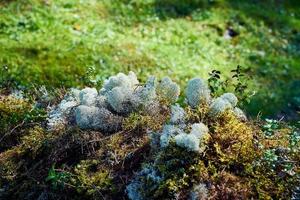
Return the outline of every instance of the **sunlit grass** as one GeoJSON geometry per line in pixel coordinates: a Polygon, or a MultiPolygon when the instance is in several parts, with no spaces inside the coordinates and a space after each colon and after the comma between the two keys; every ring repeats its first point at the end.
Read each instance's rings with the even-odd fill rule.
{"type": "Polygon", "coordinates": [[[62,1],[40,0],[22,1],[0,2],[0,64],[8,66],[8,72],[3,72],[1,83],[14,82],[13,86],[28,87],[32,84],[45,85],[49,87],[73,87],[87,85],[84,77],[88,69],[92,69],[96,79],[101,82],[107,77],[118,72],[135,71],[143,80],[152,73],[158,77],[169,76],[182,85],[188,79],[194,76],[208,77],[208,72],[214,69],[221,70],[225,76],[230,76],[230,70],[240,65],[247,69],[254,81],[249,85],[258,94],[247,108],[254,116],[260,111],[265,115],[275,114],[287,109],[293,111],[300,103],[300,71],[300,29],[299,3],[287,0],[284,4],[273,1],[260,2],[236,1],[199,1],[191,7],[184,3],[178,4],[179,1],[170,1],[140,0],[133,1],[121,0],[86,1],[74,0],[62,1]],[[224,34],[229,27],[239,33],[231,39],[225,39],[224,34]]]}

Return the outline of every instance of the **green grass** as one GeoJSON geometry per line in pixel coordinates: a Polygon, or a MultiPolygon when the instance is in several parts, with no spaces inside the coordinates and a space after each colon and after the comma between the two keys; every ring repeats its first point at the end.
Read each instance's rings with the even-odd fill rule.
{"type": "Polygon", "coordinates": [[[7,66],[8,70],[3,69],[0,78],[2,87],[13,87],[26,88],[33,84],[51,87],[73,87],[93,84],[85,77],[89,76],[100,82],[109,76],[121,72],[134,71],[144,81],[148,75],[153,74],[159,77],[169,76],[182,85],[188,79],[195,76],[208,77],[208,72],[214,69],[221,70],[225,76],[230,76],[230,70],[240,65],[247,69],[248,73],[252,78],[250,89],[257,92],[252,101],[246,108],[254,117],[260,110],[264,116],[285,113],[294,118],[296,112],[296,108],[300,106],[300,2],[296,0],[283,1],[275,0],[260,1],[254,0],[233,1],[217,0],[213,1],[203,0],[91,0],[30,0],[26,1],[16,0],[6,1],[0,0],[0,66],[7,66]],[[222,36],[229,26],[239,33],[237,37],[228,40],[222,36]]]}

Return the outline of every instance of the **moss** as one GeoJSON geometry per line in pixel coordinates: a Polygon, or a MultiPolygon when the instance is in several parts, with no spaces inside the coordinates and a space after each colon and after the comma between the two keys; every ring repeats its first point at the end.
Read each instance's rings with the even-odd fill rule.
{"type": "Polygon", "coordinates": [[[247,179],[239,177],[235,175],[228,172],[220,172],[212,179],[213,183],[213,187],[212,185],[210,192],[210,195],[213,196],[217,199],[248,199],[252,197],[253,195],[251,184],[249,183],[247,179]]]}
{"type": "Polygon", "coordinates": [[[153,116],[149,115],[146,115],[142,113],[133,113],[129,115],[129,117],[124,119],[123,128],[126,130],[132,131],[133,130],[141,130],[141,129],[145,130],[147,129],[155,131],[157,130],[161,130],[162,127],[165,122],[169,119],[170,115],[170,111],[171,110],[162,108],[161,111],[161,113],[157,113],[153,116]]]}
{"type": "MultiPolygon", "coordinates": [[[[139,196],[149,199],[187,199],[192,190],[199,184],[203,184],[212,198],[221,199],[280,199],[291,196],[294,188],[290,187],[300,183],[296,175],[300,173],[299,161],[299,130],[295,127],[281,125],[270,127],[271,134],[267,133],[265,129],[261,130],[261,122],[243,121],[238,118],[231,109],[214,116],[209,115],[209,102],[192,107],[187,106],[181,123],[169,125],[170,113],[170,107],[157,102],[156,111],[149,113],[142,108],[139,112],[134,112],[127,116],[120,131],[109,134],[91,130],[83,130],[75,126],[70,126],[58,131],[45,131],[42,125],[28,126],[22,131],[14,145],[0,153],[0,188],[5,197],[10,197],[14,199],[35,199],[50,194],[63,199],[116,199],[126,196],[126,190],[130,198],[128,190],[140,192],[139,196]],[[199,148],[206,147],[199,151],[188,151],[185,145],[178,145],[175,137],[182,133],[193,136],[188,142],[193,142],[197,139],[202,139],[195,146],[199,148]],[[165,126],[175,130],[167,146],[149,145],[154,139],[161,139],[165,126]],[[149,134],[149,130],[153,131],[153,138],[149,134]]],[[[150,94],[145,91],[145,97],[150,94]]]]}
{"type": "Polygon", "coordinates": [[[213,130],[212,136],[213,146],[220,162],[225,165],[237,165],[250,162],[254,160],[257,155],[255,148],[253,136],[254,132],[250,125],[242,122],[230,111],[229,111],[222,114],[216,121],[212,128],[213,130]]]}
{"type": "Polygon", "coordinates": [[[93,197],[93,199],[98,198],[96,197],[100,198],[102,197],[98,194],[105,191],[113,190],[112,185],[112,178],[109,170],[101,168],[102,169],[97,169],[97,164],[99,164],[99,161],[95,160],[83,160],[78,164],[77,164],[72,175],[71,183],[76,187],[78,192],[93,197]]]}
{"type": "Polygon", "coordinates": [[[42,127],[37,126],[33,128],[28,131],[30,132],[21,138],[21,143],[20,147],[25,151],[29,152],[33,158],[37,155],[39,150],[40,150],[43,145],[45,141],[51,137],[51,135],[47,135],[47,134],[42,127]]]}
{"type": "Polygon", "coordinates": [[[289,134],[291,131],[290,129],[286,128],[282,128],[280,129],[275,131],[275,132],[272,137],[265,137],[263,138],[265,139],[261,140],[261,144],[266,148],[269,149],[279,147],[279,146],[283,148],[288,148],[289,146],[290,141],[289,140],[289,134]]]}
{"type": "Polygon", "coordinates": [[[204,164],[200,157],[197,153],[188,151],[183,148],[176,146],[173,141],[167,148],[163,151],[158,154],[155,162],[155,166],[164,179],[160,184],[156,191],[152,193],[144,195],[158,199],[171,199],[183,191],[187,189],[194,183],[196,183],[204,179],[208,174],[204,164]]]}
{"type": "Polygon", "coordinates": [[[32,198],[37,198],[41,195],[47,195],[58,198],[87,199],[114,199],[121,196],[125,196],[124,192],[126,183],[124,179],[132,176],[134,171],[140,166],[140,163],[146,159],[149,152],[149,147],[146,133],[130,132],[121,132],[108,136],[102,135],[98,132],[92,132],[84,131],[74,128],[69,128],[61,132],[46,132],[42,127],[34,127],[25,133],[21,138],[19,145],[0,154],[0,187],[4,188],[2,194],[4,198],[9,197],[17,199],[24,199],[30,194],[32,198]],[[47,179],[49,171],[55,163],[55,167],[54,171],[59,176],[64,173],[69,177],[66,179],[55,179],[51,180],[47,179]],[[57,184],[52,181],[58,181],[57,184]],[[43,190],[47,187],[47,191],[43,190]]]}
{"type": "Polygon", "coordinates": [[[26,113],[30,111],[31,107],[31,105],[27,102],[21,99],[17,99],[9,96],[1,96],[0,99],[0,113],[1,117],[0,126],[1,131],[3,131],[2,134],[10,130],[12,125],[21,123],[22,121],[25,117],[26,113]]]}
{"type": "Polygon", "coordinates": [[[191,123],[197,123],[202,122],[206,124],[207,124],[208,120],[207,114],[208,114],[209,109],[209,105],[205,103],[202,103],[201,105],[194,109],[188,106],[185,108],[186,114],[186,120],[190,122],[191,123]]]}
{"type": "MultiPolygon", "coordinates": [[[[288,126],[282,122],[279,128],[274,130],[274,134],[270,135],[264,132],[260,132],[256,136],[258,141],[258,145],[261,153],[255,158],[255,162],[245,172],[256,191],[256,195],[261,199],[282,199],[287,197],[285,196],[290,196],[295,188],[295,186],[299,184],[299,179],[297,175],[299,172],[299,157],[294,157],[294,153],[300,150],[291,146],[291,137],[295,131],[293,127],[288,126]]],[[[297,143],[299,144],[299,139],[297,143]]],[[[264,127],[261,128],[264,130],[264,127]]]]}
{"type": "Polygon", "coordinates": [[[21,161],[20,158],[21,154],[23,153],[20,147],[15,147],[0,154],[0,185],[3,186],[4,186],[5,182],[6,184],[11,181],[14,181],[18,175],[18,170],[22,167],[23,163],[22,159],[21,161]]]}
{"type": "Polygon", "coordinates": [[[20,138],[34,123],[38,123],[45,119],[45,111],[37,108],[33,106],[33,104],[29,102],[29,100],[22,99],[18,99],[12,96],[0,96],[0,151],[14,145],[18,144],[20,138]]]}

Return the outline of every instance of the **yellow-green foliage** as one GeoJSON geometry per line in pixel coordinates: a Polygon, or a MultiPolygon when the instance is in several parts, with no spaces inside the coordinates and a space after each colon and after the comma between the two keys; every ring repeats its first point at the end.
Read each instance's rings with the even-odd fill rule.
{"type": "Polygon", "coordinates": [[[196,123],[201,122],[205,123],[208,122],[207,114],[209,109],[209,105],[205,104],[207,103],[203,103],[195,109],[192,109],[192,108],[188,106],[185,108],[186,116],[186,120],[190,122],[191,123],[196,123]]]}
{"type": "Polygon", "coordinates": [[[169,117],[170,113],[169,114],[169,110],[166,110],[161,113],[158,113],[154,116],[147,115],[143,115],[140,113],[134,113],[130,114],[130,116],[124,120],[123,127],[126,130],[145,129],[144,130],[148,129],[156,131],[157,130],[161,130],[162,126],[166,121],[169,117]]]}
{"type": "Polygon", "coordinates": [[[20,147],[15,147],[11,149],[4,152],[0,154],[0,187],[4,182],[8,181],[12,181],[17,177],[18,173],[18,169],[22,166],[23,162],[23,161],[19,159],[21,154],[22,154],[22,151],[20,147]]]}
{"type": "Polygon", "coordinates": [[[85,193],[89,195],[95,196],[100,191],[111,190],[112,188],[112,178],[110,174],[109,170],[101,168],[99,169],[98,170],[97,166],[100,162],[96,160],[82,160],[79,164],[78,163],[74,169],[73,179],[72,177],[71,182],[71,183],[75,185],[79,193],[85,193]]]}
{"type": "Polygon", "coordinates": [[[11,96],[0,96],[0,149],[5,149],[10,146],[13,146],[19,143],[19,138],[26,133],[26,132],[33,124],[41,121],[45,116],[45,112],[42,110],[34,107],[28,100],[20,99],[15,98],[11,96]]]}
{"type": "MultiPolygon", "coordinates": [[[[254,167],[254,168],[251,173],[247,173],[249,183],[254,187],[255,195],[260,199],[283,199],[291,195],[291,191],[298,183],[299,185],[299,181],[296,176],[292,176],[287,174],[283,171],[275,171],[270,169],[268,165],[259,165],[261,166],[254,167]]],[[[298,172],[299,174],[299,168],[298,170],[297,174],[298,172]]]]}
{"type": "Polygon", "coordinates": [[[262,137],[261,144],[262,145],[267,149],[279,147],[279,146],[284,148],[288,148],[289,146],[289,133],[292,131],[288,128],[282,128],[278,130],[276,130],[274,131],[274,135],[271,137],[264,137],[262,134],[261,137],[262,137]]]}
{"type": "MultiPolygon", "coordinates": [[[[298,178],[296,174],[300,174],[300,167],[299,148],[291,145],[291,134],[294,130],[290,127],[284,127],[274,130],[274,134],[271,136],[266,136],[264,133],[260,132],[256,135],[260,149],[260,155],[255,158],[256,160],[254,164],[245,171],[247,175],[249,180],[255,189],[257,197],[260,199],[283,199],[291,195],[291,190],[296,186],[300,184],[299,176],[298,178]]],[[[298,146],[300,145],[299,141],[294,145],[298,146]]]]}
{"type": "Polygon", "coordinates": [[[186,189],[191,185],[200,181],[204,180],[208,175],[206,168],[201,158],[198,154],[194,152],[190,152],[186,151],[186,149],[178,147],[172,141],[167,148],[162,152],[158,154],[155,164],[159,171],[163,176],[164,180],[159,186],[155,193],[147,194],[148,196],[152,196],[156,199],[171,199],[177,194],[186,189]]]}
{"type": "Polygon", "coordinates": [[[213,128],[212,139],[212,144],[218,156],[218,160],[222,163],[227,165],[228,164],[241,164],[245,163],[250,162],[257,156],[254,147],[254,142],[253,137],[254,131],[251,127],[251,125],[242,122],[230,111],[224,113],[220,116],[218,118],[213,125],[212,130],[213,128]]]}
{"type": "Polygon", "coordinates": [[[24,150],[28,151],[34,157],[35,157],[37,153],[41,148],[46,139],[50,137],[52,135],[47,134],[43,128],[38,126],[36,126],[28,131],[28,134],[27,134],[21,138],[21,148],[24,150]]]}
{"type": "Polygon", "coordinates": [[[2,134],[3,134],[8,131],[8,130],[14,126],[18,125],[20,122],[21,124],[24,119],[25,121],[25,115],[31,110],[32,106],[26,101],[21,99],[17,99],[13,97],[9,96],[0,96],[0,129],[2,134]]]}

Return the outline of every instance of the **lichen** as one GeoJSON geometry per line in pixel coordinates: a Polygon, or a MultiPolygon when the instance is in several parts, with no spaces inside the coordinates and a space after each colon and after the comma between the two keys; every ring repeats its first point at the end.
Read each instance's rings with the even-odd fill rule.
{"type": "Polygon", "coordinates": [[[112,90],[113,88],[120,87],[126,88],[134,90],[134,89],[139,83],[135,74],[136,73],[131,72],[127,75],[120,73],[115,76],[111,76],[111,77],[104,81],[103,87],[100,91],[99,93],[101,94],[105,94],[112,90]]]}
{"type": "Polygon", "coordinates": [[[186,96],[187,103],[193,108],[195,108],[199,106],[200,104],[204,103],[208,104],[209,103],[211,98],[210,94],[210,90],[208,88],[207,84],[200,78],[194,78],[189,81],[185,92],[186,96]]]}
{"type": "Polygon", "coordinates": [[[213,100],[213,101],[211,105],[210,106],[209,111],[209,115],[213,117],[216,117],[222,113],[229,109],[232,109],[232,104],[228,101],[227,100],[220,97],[213,100]]]}
{"type": "Polygon", "coordinates": [[[158,85],[157,88],[157,93],[161,99],[166,101],[166,102],[171,104],[176,102],[177,101],[180,94],[180,87],[168,77],[164,77],[158,85]]]}
{"type": "Polygon", "coordinates": [[[79,93],[80,104],[83,105],[90,106],[94,106],[96,103],[96,101],[98,94],[97,90],[94,88],[86,88],[82,89],[79,93]]]}
{"type": "Polygon", "coordinates": [[[200,141],[198,137],[192,134],[181,133],[181,134],[176,135],[175,138],[176,145],[181,146],[179,147],[185,148],[189,151],[193,151],[198,152],[200,150],[199,145],[200,145],[200,141]]]}
{"type": "Polygon", "coordinates": [[[210,136],[208,133],[208,127],[202,123],[196,123],[191,125],[191,131],[189,134],[183,133],[181,133],[175,136],[175,141],[178,146],[185,148],[190,151],[198,152],[201,153],[205,150],[207,142],[210,137],[210,136]]]}
{"type": "Polygon", "coordinates": [[[237,107],[238,101],[234,94],[226,93],[211,100],[209,91],[203,80],[197,78],[190,81],[186,90],[186,102],[177,101],[180,89],[170,78],[164,78],[160,81],[151,76],[145,84],[139,84],[136,76],[131,71],[128,75],[122,74],[108,78],[98,93],[95,88],[73,89],[67,92],[57,105],[51,105],[59,100],[49,102],[48,129],[45,129],[44,121],[39,120],[38,113],[32,113],[32,109],[36,109],[35,105],[24,99],[17,99],[11,96],[0,101],[1,126],[12,135],[3,137],[5,142],[1,143],[0,164],[0,198],[25,199],[39,199],[51,194],[60,199],[112,199],[127,198],[136,200],[143,199],[270,199],[297,198],[300,172],[299,159],[300,142],[299,129],[276,120],[267,120],[266,122],[247,120],[243,111],[237,107]],[[15,123],[20,124],[14,128],[15,123]]]}
{"type": "Polygon", "coordinates": [[[126,191],[129,198],[129,199],[134,200],[140,200],[147,199],[151,196],[147,196],[152,193],[148,192],[156,189],[160,183],[162,179],[162,177],[158,175],[157,171],[151,166],[145,166],[141,171],[137,173],[134,180],[126,187],[126,191]]]}
{"type": "Polygon", "coordinates": [[[236,96],[232,93],[225,93],[223,94],[219,97],[229,102],[232,106],[232,107],[236,107],[236,106],[238,102],[238,100],[236,96]]]}
{"type": "Polygon", "coordinates": [[[247,117],[243,111],[244,110],[239,109],[241,108],[235,107],[233,110],[233,111],[237,118],[238,118],[243,121],[247,121],[247,117]]]}
{"type": "Polygon", "coordinates": [[[185,120],[186,113],[185,113],[184,109],[177,104],[171,106],[171,114],[170,123],[173,124],[178,124],[176,125],[184,124],[185,120]]]}
{"type": "Polygon", "coordinates": [[[200,139],[203,138],[204,135],[207,134],[208,134],[209,130],[207,126],[205,124],[201,123],[194,123],[196,124],[192,124],[191,129],[191,134],[195,135],[196,137],[200,139]]]}
{"type": "Polygon", "coordinates": [[[177,134],[179,134],[183,132],[182,130],[173,125],[165,125],[163,128],[162,133],[160,137],[160,146],[163,147],[163,148],[168,146],[170,142],[170,140],[174,138],[177,134]]]}
{"type": "Polygon", "coordinates": [[[208,193],[209,193],[207,188],[205,184],[201,183],[196,185],[195,185],[191,191],[190,194],[190,200],[204,200],[208,199],[208,193]]]}
{"type": "Polygon", "coordinates": [[[76,108],[75,115],[77,125],[81,128],[84,129],[101,130],[105,132],[115,132],[119,130],[120,130],[123,118],[119,116],[117,116],[113,114],[108,110],[104,108],[101,108],[90,106],[81,105],[76,108]]]}

